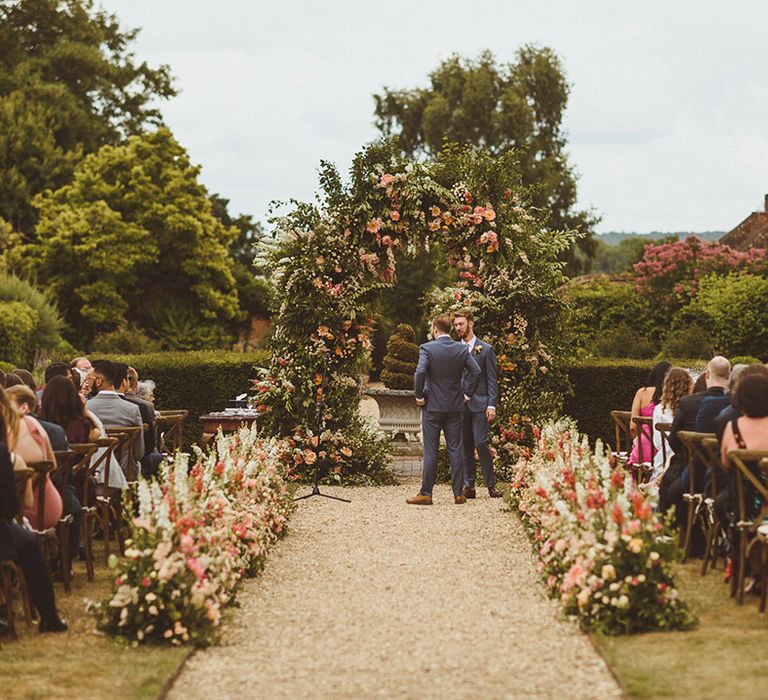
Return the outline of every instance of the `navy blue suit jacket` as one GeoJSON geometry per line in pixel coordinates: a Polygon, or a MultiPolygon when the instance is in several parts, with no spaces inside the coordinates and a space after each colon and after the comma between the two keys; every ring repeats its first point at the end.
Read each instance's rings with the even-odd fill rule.
{"type": "Polygon", "coordinates": [[[483,413],[489,406],[498,407],[498,396],[497,363],[494,350],[491,345],[477,337],[471,354],[477,363],[481,371],[477,387],[466,407],[471,413],[483,413]]]}
{"type": "Polygon", "coordinates": [[[464,395],[472,397],[476,389],[481,373],[477,363],[467,350],[466,346],[445,334],[430,342],[421,345],[418,364],[414,376],[414,390],[417,399],[427,398],[427,403],[424,409],[428,412],[462,412],[464,405],[464,395]]]}

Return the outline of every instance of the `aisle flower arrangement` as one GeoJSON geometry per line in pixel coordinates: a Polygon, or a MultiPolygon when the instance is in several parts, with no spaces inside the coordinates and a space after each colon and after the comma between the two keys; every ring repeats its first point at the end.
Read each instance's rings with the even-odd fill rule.
{"type": "Polygon", "coordinates": [[[513,508],[519,513],[540,557],[540,571],[548,593],[559,601],[567,615],[575,617],[585,629],[611,634],[621,634],[660,629],[679,629],[692,626],[697,621],[684,602],[679,599],[670,567],[677,555],[677,545],[667,525],[654,511],[652,502],[634,486],[628,473],[621,468],[613,468],[608,454],[599,442],[593,452],[585,436],[579,436],[575,424],[568,419],[547,425],[537,433],[537,443],[530,455],[521,459],[513,475],[508,498],[513,508]]]}
{"type": "Polygon", "coordinates": [[[113,590],[106,600],[90,605],[101,630],[132,644],[151,642],[208,644],[216,639],[223,607],[232,600],[240,578],[255,575],[262,567],[269,547],[283,534],[294,505],[288,485],[292,449],[285,441],[259,439],[255,429],[244,428],[234,435],[219,435],[207,456],[198,451],[194,465],[189,469],[189,455],[179,453],[163,465],[156,481],[139,481],[137,514],[130,524],[131,535],[122,562],[112,556],[113,590]]]}

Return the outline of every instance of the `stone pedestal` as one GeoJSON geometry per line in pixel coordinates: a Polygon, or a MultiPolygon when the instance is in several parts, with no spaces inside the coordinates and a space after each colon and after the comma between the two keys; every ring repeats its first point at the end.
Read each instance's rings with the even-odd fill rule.
{"type": "Polygon", "coordinates": [[[370,388],[365,390],[364,394],[373,398],[377,403],[379,410],[379,426],[381,430],[388,434],[394,439],[401,436],[407,441],[418,442],[418,435],[421,430],[421,408],[416,405],[414,392],[410,390],[401,390],[370,388]]]}

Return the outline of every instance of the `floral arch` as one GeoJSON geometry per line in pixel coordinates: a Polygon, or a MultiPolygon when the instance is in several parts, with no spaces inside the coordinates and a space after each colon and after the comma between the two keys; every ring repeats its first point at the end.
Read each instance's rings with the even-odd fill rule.
{"type": "Polygon", "coordinates": [[[396,284],[396,253],[411,255],[440,241],[458,271],[458,282],[452,287],[435,292],[430,300],[435,311],[449,312],[464,307],[473,309],[479,334],[495,346],[499,360],[499,429],[507,444],[520,437],[523,417],[541,418],[559,410],[563,376],[558,363],[565,347],[561,336],[564,305],[556,291],[565,279],[557,256],[571,244],[574,233],[547,231],[542,214],[529,208],[513,154],[495,157],[469,149],[449,148],[436,160],[418,164],[401,158],[386,144],[374,144],[354,158],[349,185],[343,184],[337,171],[325,162],[321,169],[321,194],[316,204],[297,203],[289,215],[275,219],[274,239],[266,242],[259,256],[274,285],[274,330],[271,366],[260,370],[255,385],[257,406],[265,413],[266,431],[295,438],[295,459],[298,465],[315,462],[316,402],[326,370],[324,427],[319,454],[332,479],[353,481],[374,479],[384,465],[385,446],[357,414],[362,389],[361,374],[373,329],[370,305],[378,290],[396,284]]]}

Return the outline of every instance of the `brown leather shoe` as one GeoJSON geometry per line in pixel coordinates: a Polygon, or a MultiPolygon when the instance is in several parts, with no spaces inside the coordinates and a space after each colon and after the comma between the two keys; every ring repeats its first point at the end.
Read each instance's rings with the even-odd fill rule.
{"type": "Polygon", "coordinates": [[[433,505],[432,497],[427,495],[419,494],[412,498],[407,499],[406,503],[413,505],[433,505]]]}
{"type": "Polygon", "coordinates": [[[455,504],[465,504],[467,499],[464,495],[458,495],[460,496],[455,496],[455,504]]]}
{"type": "Polygon", "coordinates": [[[476,497],[476,489],[473,487],[464,487],[463,492],[464,497],[467,499],[475,499],[476,497]]]}
{"type": "Polygon", "coordinates": [[[501,498],[503,494],[499,491],[497,491],[494,487],[490,487],[488,490],[490,499],[491,498],[501,498]]]}

